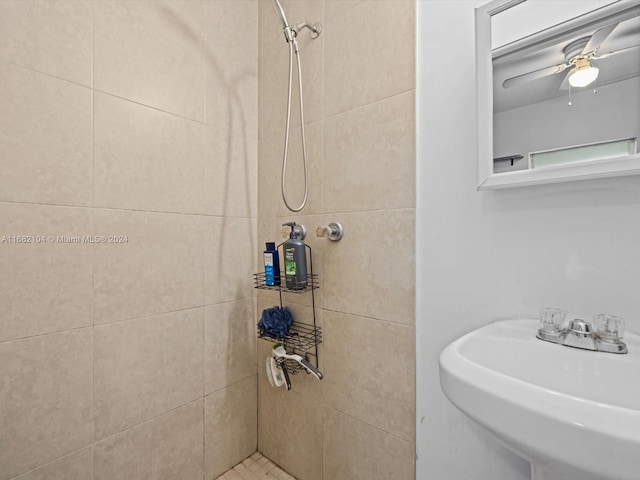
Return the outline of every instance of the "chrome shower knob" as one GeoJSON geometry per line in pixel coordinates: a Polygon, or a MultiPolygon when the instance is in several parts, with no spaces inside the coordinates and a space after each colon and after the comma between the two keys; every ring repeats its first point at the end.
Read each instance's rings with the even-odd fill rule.
{"type": "Polygon", "coordinates": [[[322,238],[327,238],[332,241],[337,241],[341,239],[344,234],[344,230],[341,224],[336,222],[332,222],[327,226],[321,226],[317,227],[316,232],[316,236],[322,238]]]}

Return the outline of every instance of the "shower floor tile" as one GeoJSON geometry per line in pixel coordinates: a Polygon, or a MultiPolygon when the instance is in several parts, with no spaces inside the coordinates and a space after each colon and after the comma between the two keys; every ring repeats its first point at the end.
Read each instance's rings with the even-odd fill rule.
{"type": "Polygon", "coordinates": [[[281,469],[267,458],[258,452],[255,452],[254,454],[225,473],[215,480],[297,480],[281,469]]]}

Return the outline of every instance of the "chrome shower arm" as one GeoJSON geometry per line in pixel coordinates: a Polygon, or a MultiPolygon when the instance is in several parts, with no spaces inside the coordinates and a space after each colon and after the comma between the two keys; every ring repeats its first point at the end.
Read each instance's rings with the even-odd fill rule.
{"type": "Polygon", "coordinates": [[[311,32],[311,37],[314,39],[320,35],[321,31],[321,24],[317,23],[313,24],[307,21],[304,21],[294,26],[290,26],[283,8],[279,0],[272,0],[278,15],[283,25],[283,32],[287,42],[289,43],[294,42],[296,35],[304,28],[308,28],[311,32]]]}
{"type": "Polygon", "coordinates": [[[312,24],[308,21],[304,21],[290,28],[296,35],[304,28],[308,28],[312,32],[311,37],[314,39],[320,35],[321,31],[321,23],[312,24]]]}
{"type": "MultiPolygon", "coordinates": [[[[312,25],[309,21],[305,21],[293,26],[287,26],[283,28],[283,33],[287,42],[296,44],[296,38],[300,31],[305,28],[309,29],[311,32],[311,38],[313,39],[318,38],[321,32],[321,24],[317,23],[312,25]]],[[[296,52],[297,50],[297,44],[296,46],[296,52]]]]}

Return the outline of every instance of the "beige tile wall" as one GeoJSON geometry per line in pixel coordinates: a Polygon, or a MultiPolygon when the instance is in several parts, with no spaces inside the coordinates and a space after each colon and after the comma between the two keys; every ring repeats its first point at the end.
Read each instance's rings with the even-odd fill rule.
{"type": "MultiPolygon", "coordinates": [[[[414,0],[282,0],[292,21],[322,21],[324,32],[316,41],[301,33],[306,118],[311,178],[309,204],[301,214],[289,214],[280,200],[279,182],[286,88],[287,50],[271,3],[265,0],[4,1],[0,3],[0,234],[0,258],[6,267],[0,286],[0,412],[0,479],[102,479],[123,478],[214,478],[251,453],[257,447],[301,480],[413,479],[414,423],[414,112],[414,0]],[[273,293],[254,298],[251,282],[264,241],[279,241],[280,224],[293,218],[306,225],[322,285],[316,296],[316,317],[326,336],[318,357],[326,378],[321,383],[305,375],[294,377],[294,392],[274,391],[264,377],[264,360],[271,345],[253,340],[257,312],[279,301],[273,293]],[[336,245],[313,237],[315,226],[338,220],[346,227],[346,237],[336,245]],[[81,236],[124,235],[127,243],[90,244],[72,240],[81,236]]],[[[293,204],[301,198],[300,146],[292,144],[288,185],[293,204]]],[[[310,296],[283,295],[299,320],[310,322],[312,315],[310,296]]],[[[293,115],[294,141],[301,125],[293,115]]]]}
{"type": "Polygon", "coordinates": [[[257,443],[255,304],[251,275],[256,270],[258,110],[258,0],[132,0],[128,1],[4,0],[0,4],[0,260],[4,268],[0,280],[0,480],[95,480],[179,478],[183,480],[213,479],[255,451],[257,443]],[[75,243],[70,240],[80,236],[124,235],[126,243],[75,243]]]}
{"type": "MultiPolygon", "coordinates": [[[[292,219],[304,224],[310,233],[306,241],[313,249],[314,273],[320,273],[320,289],[316,291],[316,317],[325,337],[319,353],[325,378],[320,382],[303,373],[292,378],[293,391],[272,388],[266,379],[263,365],[272,345],[262,340],[258,344],[259,450],[300,480],[410,480],[414,478],[415,424],[415,79],[415,0],[282,0],[290,23],[322,21],[323,33],[313,41],[305,30],[300,34],[305,100],[305,118],[311,176],[309,205],[299,214],[288,213],[279,198],[281,158],[285,115],[288,53],[279,22],[270,0],[260,0],[260,115],[258,213],[258,247],[269,241],[281,241],[279,224],[292,219]],[[345,237],[337,244],[315,238],[315,227],[337,220],[345,227],[345,237]]],[[[300,199],[302,174],[297,103],[295,99],[288,185],[294,203],[300,199]]],[[[283,295],[299,321],[311,322],[310,295],[283,295]]],[[[260,290],[257,312],[278,302],[277,296],[260,290]]]]}

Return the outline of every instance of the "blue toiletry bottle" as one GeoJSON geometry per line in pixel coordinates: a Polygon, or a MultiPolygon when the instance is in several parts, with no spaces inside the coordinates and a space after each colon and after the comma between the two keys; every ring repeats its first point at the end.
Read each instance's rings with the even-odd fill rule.
{"type": "Polygon", "coordinates": [[[280,277],[279,257],[277,249],[274,242],[266,242],[266,249],[263,255],[264,259],[265,279],[266,285],[271,286],[280,285],[281,282],[280,277]]]}

